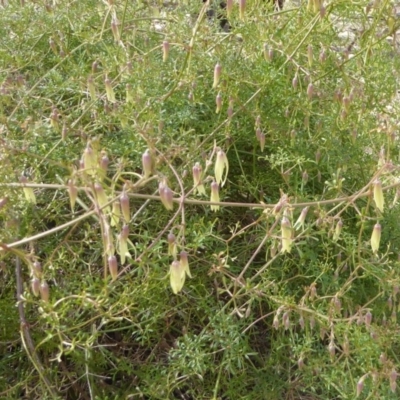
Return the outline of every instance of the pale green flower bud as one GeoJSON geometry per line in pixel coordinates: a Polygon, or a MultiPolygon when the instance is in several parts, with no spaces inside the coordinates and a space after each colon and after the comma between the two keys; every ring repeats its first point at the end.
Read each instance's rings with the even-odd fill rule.
{"type": "Polygon", "coordinates": [[[220,64],[218,62],[215,66],[214,70],[214,74],[213,89],[215,89],[218,85],[219,83],[222,70],[222,68],[220,64]]]}
{"type": "Polygon", "coordinates": [[[311,44],[309,44],[307,48],[307,52],[308,62],[309,67],[311,68],[313,63],[313,49],[311,44]]]}
{"type": "Polygon", "coordinates": [[[125,265],[126,257],[130,257],[130,254],[128,250],[128,245],[129,227],[128,225],[124,225],[119,235],[119,252],[121,260],[121,265],[125,265]]]}
{"type": "Polygon", "coordinates": [[[181,251],[180,256],[180,262],[186,274],[189,278],[193,278],[192,277],[189,266],[188,259],[188,255],[186,251],[181,251]]]}
{"type": "Polygon", "coordinates": [[[104,80],[106,92],[107,100],[111,103],[115,103],[116,101],[115,94],[113,89],[111,80],[106,76],[105,80],[104,80]]]}
{"type": "Polygon", "coordinates": [[[380,242],[381,236],[381,225],[378,223],[374,226],[371,238],[371,246],[373,253],[376,253],[379,249],[380,242]]]}
{"type": "Polygon", "coordinates": [[[301,229],[300,228],[304,229],[305,220],[309,209],[309,207],[304,207],[300,214],[300,215],[294,225],[294,229],[297,230],[301,229]]]}
{"type": "Polygon", "coordinates": [[[92,148],[89,143],[88,143],[84,151],[82,159],[86,174],[92,175],[92,176],[96,174],[97,168],[97,156],[95,152],[92,148]]]}
{"type": "Polygon", "coordinates": [[[221,110],[222,106],[222,98],[221,93],[218,93],[216,97],[216,111],[217,115],[221,110]]]}
{"type": "Polygon", "coordinates": [[[393,368],[390,373],[389,376],[389,378],[390,388],[393,393],[395,393],[397,386],[396,379],[397,381],[397,375],[398,375],[395,369],[393,368]]]}
{"type": "Polygon", "coordinates": [[[93,101],[95,101],[97,97],[96,92],[96,90],[95,85],[92,74],[91,76],[90,74],[87,80],[87,85],[90,96],[93,101]]]}
{"type": "Polygon", "coordinates": [[[35,277],[33,277],[31,281],[31,289],[34,296],[38,297],[40,293],[40,282],[39,278],[35,277]]]}
{"type": "Polygon", "coordinates": [[[373,197],[377,208],[382,212],[383,212],[384,208],[384,198],[381,181],[378,179],[376,179],[373,183],[373,197]]]}
{"type": "Polygon", "coordinates": [[[68,183],[68,192],[70,200],[71,210],[74,211],[74,207],[76,202],[78,191],[76,187],[73,182],[73,180],[69,180],[68,183]]]}
{"type": "Polygon", "coordinates": [[[44,280],[43,280],[40,285],[39,290],[41,298],[44,302],[48,302],[49,300],[49,287],[46,281],[44,280]]]}
{"type": "Polygon", "coordinates": [[[120,36],[119,25],[119,21],[115,18],[113,18],[111,22],[111,28],[114,38],[115,42],[118,43],[120,42],[120,36]]]}
{"type": "Polygon", "coordinates": [[[94,185],[95,192],[97,201],[99,206],[103,211],[103,212],[108,213],[110,212],[110,208],[109,206],[105,207],[105,204],[107,204],[109,200],[108,199],[107,195],[105,193],[103,188],[100,183],[96,182],[94,185]]]}
{"type": "Polygon", "coordinates": [[[333,237],[333,240],[336,241],[339,239],[342,230],[343,224],[343,223],[341,219],[340,218],[336,225],[335,230],[333,237]]]}
{"type": "Polygon", "coordinates": [[[182,289],[185,281],[185,277],[186,275],[185,270],[181,263],[176,260],[171,263],[170,270],[170,283],[173,293],[175,294],[179,293],[182,289]]]}
{"type": "Polygon", "coordinates": [[[229,165],[227,157],[224,151],[220,149],[217,153],[216,157],[215,168],[214,167],[215,178],[216,182],[223,187],[226,181],[229,169],[229,165]],[[224,180],[223,178],[224,170],[226,169],[224,180]]]}
{"type": "Polygon", "coordinates": [[[170,188],[164,182],[160,182],[159,187],[159,194],[162,202],[164,206],[167,210],[173,210],[173,194],[170,188]]]}
{"type": "Polygon", "coordinates": [[[200,163],[196,162],[192,169],[193,175],[194,188],[198,193],[202,195],[206,195],[205,187],[202,183],[202,167],[200,163]]]}
{"type": "Polygon", "coordinates": [[[235,0],[226,0],[226,6],[227,18],[229,19],[231,15],[233,7],[234,1],[235,0]]]}
{"type": "Polygon", "coordinates": [[[244,20],[245,16],[246,4],[246,0],[239,0],[239,16],[241,20],[244,20]]]}
{"type": "Polygon", "coordinates": [[[113,281],[117,279],[118,273],[118,265],[117,260],[115,255],[110,255],[108,258],[108,265],[109,271],[113,281]]]}
{"type": "Polygon", "coordinates": [[[285,253],[286,252],[290,253],[292,245],[292,231],[290,222],[288,218],[287,217],[283,217],[281,223],[281,253],[285,253]]]}
{"type": "MultiPolygon", "coordinates": [[[[219,186],[217,182],[213,181],[211,184],[211,197],[210,201],[213,202],[220,202],[219,190],[219,186]]],[[[220,207],[219,205],[211,205],[211,210],[214,211],[218,211],[220,207]]]]}
{"type": "Polygon", "coordinates": [[[162,45],[163,55],[163,62],[166,62],[168,60],[170,45],[168,41],[166,40],[164,40],[162,45]]]}
{"type": "Polygon", "coordinates": [[[149,150],[148,149],[143,153],[142,158],[142,164],[144,175],[144,176],[146,179],[148,178],[152,175],[153,171],[153,162],[151,154],[149,150]]]}
{"type": "Polygon", "coordinates": [[[124,221],[126,222],[124,223],[129,223],[130,219],[130,210],[129,197],[125,191],[123,191],[120,197],[120,204],[124,221]]]}
{"type": "Polygon", "coordinates": [[[167,237],[168,245],[168,255],[172,256],[175,260],[177,254],[177,250],[176,239],[175,235],[173,233],[169,233],[167,237]]]}
{"type": "Polygon", "coordinates": [[[312,100],[314,92],[314,87],[312,83],[309,83],[309,84],[307,88],[307,95],[309,100],[312,100]]]}

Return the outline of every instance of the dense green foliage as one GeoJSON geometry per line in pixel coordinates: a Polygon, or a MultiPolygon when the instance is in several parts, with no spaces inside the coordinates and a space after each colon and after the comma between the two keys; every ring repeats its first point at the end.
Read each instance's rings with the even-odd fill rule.
{"type": "Polygon", "coordinates": [[[399,165],[397,84],[400,67],[395,32],[399,23],[389,0],[374,3],[333,0],[324,7],[288,4],[278,13],[269,2],[249,0],[242,20],[236,3],[230,17],[230,32],[221,30],[217,19],[209,20],[200,1],[110,1],[79,0],[60,2],[1,2],[0,29],[1,236],[0,335],[0,397],[6,399],[307,399],[397,399],[396,382],[400,339],[397,317],[400,288],[398,178],[399,165]],[[102,198],[103,189],[108,202],[118,203],[122,191],[130,197],[129,257],[124,264],[119,249],[124,221],[111,215],[102,198]],[[178,252],[187,251],[192,276],[175,295],[171,289],[169,275],[174,256],[167,238],[172,232],[178,252]],[[220,150],[226,153],[229,166],[226,184],[219,187],[220,207],[214,212],[210,206],[210,184],[216,177],[214,166],[220,150]],[[199,161],[207,197],[193,191],[192,168],[199,161]],[[174,210],[167,210],[160,201],[159,182],[173,190],[174,210]],[[109,159],[106,173],[100,168],[89,171],[87,152],[93,153],[96,161],[109,159]],[[49,286],[49,300],[42,285],[41,298],[34,295],[30,280],[49,286]],[[115,252],[119,264],[117,279],[108,265],[115,252]],[[79,190],[75,208],[71,211],[69,191],[79,190]],[[143,153],[151,159],[150,173],[142,165],[143,153]],[[304,224],[295,223],[308,206],[304,224]],[[221,68],[220,77],[213,77],[217,63],[221,68]],[[216,96],[223,98],[217,113],[216,96]],[[17,290],[22,290],[20,301],[16,307],[17,290]]]}

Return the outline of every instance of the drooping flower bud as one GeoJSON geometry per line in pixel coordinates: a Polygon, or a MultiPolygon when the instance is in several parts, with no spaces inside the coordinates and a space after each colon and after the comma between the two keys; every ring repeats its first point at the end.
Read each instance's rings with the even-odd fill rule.
{"type": "Polygon", "coordinates": [[[163,55],[163,62],[166,62],[168,60],[170,45],[168,41],[166,40],[164,40],[162,45],[163,55]]]}
{"type": "Polygon", "coordinates": [[[118,225],[121,214],[120,202],[114,201],[112,205],[111,220],[111,226],[113,227],[118,225]]]}
{"type": "Polygon", "coordinates": [[[120,40],[119,21],[114,17],[111,22],[111,29],[113,34],[114,40],[117,43],[121,42],[120,41],[120,40]]]}
{"type": "Polygon", "coordinates": [[[89,143],[88,143],[84,151],[82,159],[83,159],[83,163],[85,170],[86,173],[92,176],[96,174],[97,168],[97,157],[95,152],[92,148],[89,143]]]}
{"type": "Polygon", "coordinates": [[[87,80],[87,85],[90,96],[93,102],[94,101],[95,101],[97,97],[96,92],[95,84],[94,83],[93,76],[91,75],[90,74],[87,80]]]}
{"type": "Polygon", "coordinates": [[[110,207],[108,206],[105,207],[105,206],[108,202],[109,201],[107,196],[105,193],[103,188],[100,183],[96,182],[94,185],[94,189],[95,191],[96,197],[99,207],[99,208],[103,210],[103,212],[108,213],[110,212],[110,207]]]}
{"type": "Polygon", "coordinates": [[[312,83],[309,83],[309,84],[307,88],[307,95],[309,100],[312,100],[314,92],[314,87],[312,83]]]}
{"type": "Polygon", "coordinates": [[[371,246],[373,253],[376,253],[379,249],[380,242],[381,236],[381,225],[378,223],[374,226],[371,238],[371,246]]]}
{"type": "Polygon", "coordinates": [[[125,191],[123,191],[120,197],[120,202],[123,218],[125,223],[129,223],[130,219],[130,210],[129,197],[125,191]]]}
{"type": "Polygon", "coordinates": [[[264,43],[263,47],[263,51],[265,60],[269,62],[272,61],[273,57],[273,49],[269,47],[267,43],[264,43]]]}
{"type": "Polygon", "coordinates": [[[221,110],[222,106],[222,97],[220,92],[219,92],[216,97],[216,111],[217,115],[221,110]]]}
{"type": "Polygon", "coordinates": [[[152,175],[153,171],[153,160],[149,149],[148,149],[143,153],[142,158],[142,165],[145,179],[149,178],[152,175]]]}
{"type": "Polygon", "coordinates": [[[162,203],[166,209],[170,211],[173,210],[173,194],[171,190],[166,184],[165,182],[160,182],[159,187],[159,193],[161,200],[162,203]]]}
{"type": "Polygon", "coordinates": [[[364,384],[365,378],[369,375],[367,374],[363,376],[358,380],[356,387],[356,397],[360,396],[364,388],[364,384]]]}
{"type": "Polygon", "coordinates": [[[378,179],[376,179],[373,183],[373,197],[377,208],[382,212],[383,212],[384,208],[384,198],[381,181],[378,179]]]}
{"type": "Polygon", "coordinates": [[[111,80],[106,76],[104,81],[105,85],[107,100],[111,103],[115,103],[116,101],[115,94],[113,89],[111,80]]]}
{"type": "Polygon", "coordinates": [[[39,290],[41,298],[44,302],[48,302],[49,300],[49,287],[46,281],[44,280],[43,280],[40,285],[39,290]]]}
{"type": "Polygon", "coordinates": [[[189,278],[193,278],[192,277],[189,266],[188,259],[188,255],[186,251],[181,251],[180,256],[180,261],[181,265],[184,270],[186,274],[189,278]]]}
{"type": "Polygon", "coordinates": [[[265,146],[265,142],[266,138],[264,133],[260,131],[258,139],[259,140],[260,148],[261,152],[263,152],[265,146]]]}
{"type": "Polygon", "coordinates": [[[32,272],[34,277],[41,278],[42,276],[42,266],[40,262],[36,261],[32,263],[32,272]]]}
{"type": "Polygon", "coordinates": [[[215,179],[218,184],[222,187],[225,184],[227,177],[229,169],[229,165],[227,157],[224,151],[220,149],[220,150],[217,151],[216,160],[214,169],[215,179]],[[224,180],[223,178],[224,170],[226,169],[224,180]]]}
{"type": "Polygon", "coordinates": [[[246,4],[246,0],[239,0],[239,16],[241,20],[244,20],[245,16],[246,4]]]}
{"type": "Polygon", "coordinates": [[[294,90],[296,90],[298,86],[298,77],[297,72],[292,81],[292,86],[294,90]]]}
{"type": "Polygon", "coordinates": [[[200,163],[196,162],[192,170],[193,174],[194,190],[195,191],[202,195],[206,195],[205,187],[202,183],[202,167],[200,163]]]}
{"type": "Polygon", "coordinates": [[[119,235],[119,252],[121,260],[121,265],[125,265],[126,257],[130,257],[130,254],[128,250],[128,242],[129,230],[129,226],[125,224],[122,228],[122,229],[119,235]]]}
{"type": "Polygon", "coordinates": [[[110,255],[108,258],[108,265],[109,271],[113,281],[115,281],[118,275],[118,265],[117,260],[115,255],[110,255]]]}
{"type": "Polygon", "coordinates": [[[40,293],[40,282],[39,278],[35,277],[33,277],[31,281],[31,289],[34,296],[38,297],[40,293]]]}
{"type": "Polygon", "coordinates": [[[288,330],[290,326],[290,322],[289,313],[287,310],[282,316],[282,322],[284,326],[285,330],[288,330]]]}
{"type": "MultiPolygon", "coordinates": [[[[33,188],[31,188],[23,186],[23,190],[25,197],[27,201],[33,204],[36,204],[36,197],[34,193],[33,188]]],[[[28,180],[25,175],[21,175],[19,179],[20,183],[23,184],[28,183],[28,180]]]]}
{"type": "Polygon", "coordinates": [[[336,241],[339,239],[342,230],[343,224],[343,223],[341,219],[340,218],[336,225],[335,230],[333,237],[333,240],[336,241]]]}
{"type": "Polygon", "coordinates": [[[290,222],[288,218],[284,216],[282,219],[281,224],[281,253],[286,253],[286,252],[290,253],[292,245],[292,230],[290,222]]]}
{"type": "Polygon", "coordinates": [[[171,263],[170,270],[170,283],[173,293],[176,294],[180,292],[182,290],[185,280],[186,273],[184,268],[180,262],[176,260],[175,260],[171,263]]]}
{"type": "Polygon", "coordinates": [[[99,163],[100,170],[100,174],[102,178],[105,178],[108,167],[109,161],[109,159],[106,152],[104,151],[101,152],[101,157],[99,163]]]}
{"type": "Polygon", "coordinates": [[[328,351],[330,355],[331,358],[334,358],[335,356],[336,350],[335,345],[333,339],[331,339],[328,346],[328,351]]]}
{"type": "Polygon", "coordinates": [[[365,324],[368,327],[370,327],[372,320],[372,314],[368,309],[367,313],[366,313],[364,318],[365,324]]]}
{"type": "Polygon", "coordinates": [[[297,230],[301,229],[300,228],[304,229],[305,220],[309,209],[309,207],[304,207],[306,208],[303,208],[300,214],[300,215],[294,225],[294,229],[297,230]]]}
{"type": "Polygon", "coordinates": [[[217,63],[214,68],[214,74],[213,89],[214,89],[218,86],[220,79],[221,75],[222,67],[219,63],[217,63]]]}
{"type": "Polygon", "coordinates": [[[169,233],[167,237],[168,245],[168,255],[172,256],[175,260],[177,253],[177,249],[176,238],[174,234],[173,233],[169,233]]]}
{"type": "MultiPolygon", "coordinates": [[[[211,197],[210,201],[213,202],[220,202],[219,190],[219,186],[217,182],[213,181],[211,184],[211,197]]],[[[211,205],[211,210],[214,211],[218,211],[220,207],[219,205],[211,205]]]]}
{"type": "Polygon", "coordinates": [[[56,44],[53,38],[51,36],[49,40],[49,45],[54,54],[58,55],[57,54],[57,49],[56,44]]]}

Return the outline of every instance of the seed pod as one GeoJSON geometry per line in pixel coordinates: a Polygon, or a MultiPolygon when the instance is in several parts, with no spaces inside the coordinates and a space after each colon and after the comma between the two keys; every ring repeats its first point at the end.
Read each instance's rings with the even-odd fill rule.
{"type": "Polygon", "coordinates": [[[111,80],[106,76],[104,81],[105,85],[107,100],[111,103],[115,103],[116,101],[115,94],[113,89],[111,80]]]}
{"type": "Polygon", "coordinates": [[[222,106],[222,97],[220,92],[219,92],[216,97],[216,111],[217,115],[221,110],[222,106]]]}
{"type": "Polygon", "coordinates": [[[193,180],[194,184],[193,185],[195,193],[196,191],[201,195],[206,195],[205,187],[202,183],[202,167],[200,163],[196,162],[192,169],[193,175],[193,180]]]}
{"type": "Polygon", "coordinates": [[[214,74],[213,89],[215,89],[218,85],[219,83],[222,70],[221,64],[217,63],[214,68],[214,74]]]}
{"type": "Polygon", "coordinates": [[[44,280],[43,280],[40,285],[39,290],[41,298],[44,302],[48,302],[49,300],[49,287],[46,281],[44,280]]]}
{"type": "MultiPolygon", "coordinates": [[[[23,186],[23,190],[25,197],[27,201],[33,204],[36,204],[36,197],[34,193],[33,188],[31,188],[23,186]]],[[[27,183],[28,183],[28,179],[23,175],[21,175],[19,179],[20,183],[24,184],[27,183]]]]}
{"type": "Polygon", "coordinates": [[[173,293],[176,294],[180,292],[182,290],[185,280],[186,273],[183,267],[179,261],[176,260],[171,263],[170,270],[170,283],[173,293]]]}
{"type": "Polygon", "coordinates": [[[377,208],[382,212],[383,212],[384,208],[384,198],[381,181],[378,179],[376,179],[373,183],[373,197],[377,208]]]}
{"type": "Polygon", "coordinates": [[[129,223],[130,219],[130,210],[129,197],[125,191],[123,191],[120,197],[120,204],[124,221],[125,223],[129,223]]]}
{"type": "Polygon", "coordinates": [[[35,277],[33,277],[31,281],[31,289],[34,296],[38,297],[40,293],[40,282],[39,278],[35,277]]]}
{"type": "Polygon", "coordinates": [[[117,260],[115,255],[110,255],[108,258],[108,265],[109,271],[113,281],[114,281],[117,279],[118,271],[118,265],[117,260]]]}
{"type": "Polygon", "coordinates": [[[374,226],[371,238],[371,246],[373,253],[376,253],[379,249],[380,242],[381,236],[381,225],[378,223],[374,226]]]}
{"type": "Polygon", "coordinates": [[[159,196],[160,194],[161,201],[166,209],[170,211],[171,210],[173,210],[173,194],[171,190],[166,184],[165,182],[160,182],[159,187],[159,196]]]}
{"type": "Polygon", "coordinates": [[[282,245],[281,249],[281,253],[285,253],[286,252],[290,253],[292,245],[292,231],[290,222],[288,218],[287,217],[283,217],[281,223],[281,243],[282,245]]]}
{"type": "Polygon", "coordinates": [[[144,178],[146,179],[150,177],[153,173],[153,162],[151,154],[148,148],[143,154],[142,157],[142,166],[144,174],[144,178]]]}
{"type": "Polygon", "coordinates": [[[214,170],[215,178],[216,182],[222,187],[225,184],[227,177],[229,169],[229,165],[227,157],[224,151],[220,149],[217,153],[216,158],[214,170]],[[225,176],[223,180],[224,170],[226,169],[225,176]]]}
{"type": "MultiPolygon", "coordinates": [[[[211,184],[211,197],[210,201],[213,202],[220,202],[219,190],[219,186],[217,182],[213,181],[211,184]]],[[[218,211],[220,207],[219,205],[211,205],[211,210],[214,211],[218,211]]]]}
{"type": "Polygon", "coordinates": [[[241,20],[244,20],[245,16],[246,4],[246,0],[239,0],[239,16],[241,20]]]}
{"type": "Polygon", "coordinates": [[[188,255],[186,251],[181,251],[180,256],[180,260],[181,266],[184,270],[186,274],[189,278],[192,278],[188,261],[188,255]]]}

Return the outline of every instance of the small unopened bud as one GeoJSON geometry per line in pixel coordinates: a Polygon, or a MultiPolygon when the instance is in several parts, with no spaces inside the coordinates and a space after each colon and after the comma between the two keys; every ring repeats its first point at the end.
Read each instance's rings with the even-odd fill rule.
{"type": "Polygon", "coordinates": [[[305,365],[304,363],[304,359],[302,356],[298,359],[297,363],[299,370],[302,370],[303,369],[305,365]]]}
{"type": "Polygon", "coordinates": [[[325,62],[327,58],[326,51],[325,49],[322,49],[320,53],[319,58],[320,63],[324,63],[325,62]]]}
{"type": "Polygon", "coordinates": [[[43,280],[40,285],[39,290],[41,299],[45,302],[48,302],[49,300],[49,287],[46,281],[44,280],[43,280]]]}
{"type": "Polygon", "coordinates": [[[265,142],[266,138],[264,133],[262,131],[259,135],[259,139],[260,147],[261,152],[263,152],[265,146],[265,142]]]}
{"type": "Polygon", "coordinates": [[[378,179],[376,179],[373,183],[373,197],[377,208],[382,212],[383,212],[384,208],[384,198],[381,181],[378,179]]]}
{"type": "Polygon", "coordinates": [[[176,238],[174,234],[173,233],[169,233],[167,237],[168,245],[168,255],[172,256],[175,260],[177,253],[177,249],[176,238]]]}
{"type": "Polygon", "coordinates": [[[152,175],[153,171],[153,162],[151,154],[149,150],[148,149],[143,153],[142,158],[142,166],[144,174],[144,178],[146,179],[148,178],[152,175]]]}
{"type": "Polygon", "coordinates": [[[31,289],[34,296],[38,297],[40,293],[40,282],[39,278],[35,277],[33,277],[31,281],[31,289]]]}
{"type": "Polygon", "coordinates": [[[381,236],[381,225],[378,223],[374,226],[371,238],[371,246],[373,253],[376,253],[379,249],[380,242],[381,236]]]}
{"type": "Polygon", "coordinates": [[[313,63],[313,49],[311,44],[309,44],[307,48],[307,52],[308,62],[309,67],[311,68],[313,63]]]}
{"type": "Polygon", "coordinates": [[[98,62],[97,60],[93,62],[92,65],[92,73],[94,73],[98,72],[98,62]]]}
{"type": "Polygon", "coordinates": [[[213,88],[215,89],[218,85],[220,80],[222,69],[221,65],[218,63],[217,63],[214,68],[214,75],[213,88]]]}
{"type": "Polygon", "coordinates": [[[305,184],[308,182],[309,176],[307,172],[308,171],[304,171],[302,175],[302,183],[305,184]]]}
{"type": "Polygon", "coordinates": [[[298,77],[297,72],[296,74],[292,81],[292,85],[293,89],[295,89],[296,90],[298,86],[298,77]]]}
{"type": "Polygon", "coordinates": [[[125,224],[122,228],[122,229],[119,235],[119,252],[121,260],[121,265],[125,265],[126,257],[130,257],[130,254],[128,250],[128,242],[129,230],[129,226],[125,224]]]}
{"type": "Polygon", "coordinates": [[[171,263],[170,270],[170,283],[173,293],[175,294],[179,293],[182,289],[185,281],[186,272],[184,268],[180,262],[176,260],[171,263]]]}
{"type": "Polygon", "coordinates": [[[169,54],[170,46],[169,42],[166,39],[162,44],[163,58],[163,62],[166,62],[168,59],[169,54]]]}
{"type": "Polygon", "coordinates": [[[216,97],[216,111],[217,115],[221,110],[222,106],[222,97],[220,92],[219,92],[216,97]]]}
{"type": "Polygon", "coordinates": [[[130,212],[129,197],[125,191],[123,191],[120,197],[120,204],[123,217],[125,223],[129,223],[130,219],[130,212]]]}
{"type": "Polygon", "coordinates": [[[280,315],[276,314],[273,319],[273,324],[272,324],[275,329],[277,330],[279,327],[279,316],[280,315]]]}
{"type": "Polygon", "coordinates": [[[393,368],[390,373],[389,376],[389,378],[390,388],[393,393],[395,393],[397,386],[396,379],[397,381],[397,375],[398,375],[395,369],[393,368]]]}
{"type": "Polygon", "coordinates": [[[313,300],[317,297],[317,293],[316,284],[314,283],[312,283],[310,287],[310,299],[313,300]]]}
{"type": "Polygon", "coordinates": [[[309,100],[312,100],[314,92],[314,87],[312,83],[309,83],[309,84],[307,88],[307,95],[309,100]]]}
{"type": "Polygon", "coordinates": [[[173,194],[170,188],[164,182],[160,182],[159,187],[159,193],[161,200],[162,203],[167,210],[173,210],[173,194]]]}
{"type": "Polygon", "coordinates": [[[114,201],[112,205],[111,220],[111,226],[113,226],[113,227],[118,225],[121,214],[120,202],[114,201]]]}
{"type": "Polygon", "coordinates": [[[342,230],[343,224],[343,223],[341,219],[340,218],[336,225],[335,230],[333,237],[333,240],[336,241],[339,239],[342,230]]]}
{"type": "Polygon", "coordinates": [[[49,45],[54,54],[57,54],[57,49],[56,44],[53,38],[50,38],[49,41],[49,45]]]}
{"type": "MultiPolygon", "coordinates": [[[[220,202],[219,190],[219,186],[217,182],[213,181],[211,184],[211,197],[210,201],[213,202],[220,202]]],[[[214,211],[218,211],[220,207],[219,205],[211,205],[211,210],[214,211]]]]}
{"type": "Polygon", "coordinates": [[[111,103],[115,103],[116,101],[115,94],[113,89],[111,80],[106,76],[105,80],[104,80],[106,92],[107,100],[111,103]]]}
{"type": "Polygon", "coordinates": [[[205,187],[202,183],[202,167],[200,163],[196,162],[192,169],[194,186],[193,184],[193,186],[195,190],[196,191],[201,195],[206,195],[205,187]]]}
{"type": "Polygon", "coordinates": [[[281,223],[281,243],[282,245],[281,249],[281,253],[285,253],[286,252],[290,253],[292,245],[292,231],[290,222],[288,218],[287,217],[283,217],[281,223]]]}
{"type": "Polygon", "coordinates": [[[97,157],[94,151],[90,145],[88,143],[84,151],[82,159],[83,159],[83,163],[85,170],[85,172],[89,174],[90,175],[95,175],[97,170],[97,157]]]}
{"type": "Polygon", "coordinates": [[[180,261],[181,265],[184,270],[186,274],[189,278],[193,278],[192,277],[190,270],[188,259],[188,255],[186,251],[181,251],[180,256],[180,261]]]}
{"type": "MultiPolygon", "coordinates": [[[[33,204],[36,204],[36,197],[34,193],[33,188],[31,188],[23,186],[23,190],[25,197],[27,201],[33,204]]],[[[28,179],[23,175],[21,175],[19,179],[20,183],[23,184],[28,183],[28,179]]]]}
{"type": "Polygon", "coordinates": [[[302,316],[300,316],[299,321],[298,320],[301,329],[304,330],[305,328],[305,324],[304,317],[302,316]]]}
{"type": "Polygon", "coordinates": [[[269,62],[272,61],[273,55],[273,49],[269,48],[268,44],[266,43],[264,43],[263,48],[264,56],[265,60],[269,62]]]}
{"type": "Polygon", "coordinates": [[[290,328],[290,324],[289,313],[288,311],[286,312],[282,315],[282,322],[284,326],[285,330],[288,330],[290,328]]]}
{"type": "Polygon", "coordinates": [[[229,165],[227,157],[224,151],[220,149],[217,152],[214,170],[215,178],[216,182],[222,187],[225,184],[227,177],[229,169],[229,165]],[[224,170],[226,170],[224,179],[223,180],[224,170]]]}
{"type": "Polygon", "coordinates": [[[336,350],[335,345],[333,340],[331,340],[328,346],[328,351],[329,353],[331,358],[333,358],[335,356],[336,350]]]}
{"type": "Polygon", "coordinates": [[[363,376],[358,380],[356,387],[356,397],[360,396],[364,388],[364,384],[365,378],[366,378],[368,374],[367,374],[363,376]]]}
{"type": "Polygon", "coordinates": [[[118,273],[118,265],[117,260],[115,255],[110,255],[108,258],[108,265],[109,271],[113,281],[115,281],[117,277],[118,273]]]}
{"type": "Polygon", "coordinates": [[[32,264],[32,271],[34,276],[40,278],[41,278],[42,274],[42,266],[40,262],[36,261],[32,264]]]}
{"type": "Polygon", "coordinates": [[[347,114],[350,110],[350,107],[351,103],[350,98],[348,96],[344,96],[342,100],[342,103],[344,108],[347,114]]]}
{"type": "Polygon", "coordinates": [[[244,20],[245,16],[246,4],[246,0],[239,0],[239,16],[241,20],[244,20]]]}

